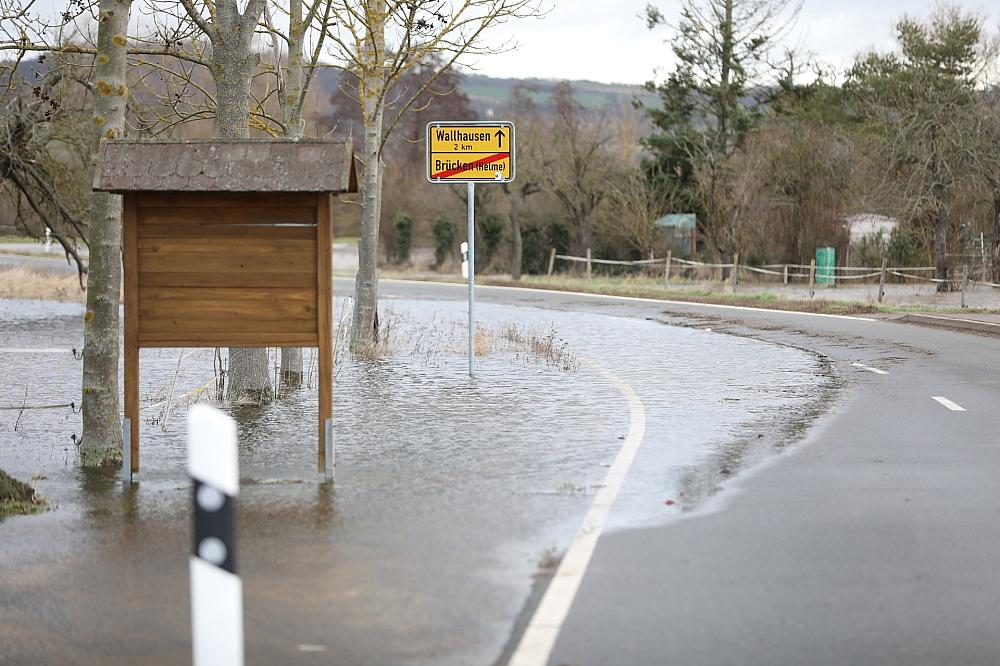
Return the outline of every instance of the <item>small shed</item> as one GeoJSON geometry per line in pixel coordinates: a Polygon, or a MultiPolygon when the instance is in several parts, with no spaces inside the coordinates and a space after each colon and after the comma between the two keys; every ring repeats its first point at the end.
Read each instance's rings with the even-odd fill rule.
{"type": "Polygon", "coordinates": [[[691,212],[681,214],[667,214],[655,220],[653,224],[657,228],[663,230],[671,251],[679,255],[688,252],[690,259],[695,259],[697,255],[697,216],[691,212]]]}
{"type": "Polygon", "coordinates": [[[900,224],[899,220],[887,216],[870,213],[862,213],[850,216],[844,219],[844,226],[848,233],[851,245],[858,245],[870,236],[883,236],[887,239],[900,224]]]}
{"type": "Polygon", "coordinates": [[[357,191],[353,151],[349,143],[332,141],[143,141],[117,140],[102,144],[93,189],[123,195],[123,223],[126,474],[139,472],[139,349],[145,347],[222,347],[311,346],[319,349],[319,470],[332,477],[332,195],[357,191]]]}

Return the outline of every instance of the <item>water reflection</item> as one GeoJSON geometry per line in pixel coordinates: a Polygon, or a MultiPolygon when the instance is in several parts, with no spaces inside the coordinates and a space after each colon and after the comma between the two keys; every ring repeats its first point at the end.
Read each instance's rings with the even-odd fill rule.
{"type": "MultiPolygon", "coordinates": [[[[258,410],[238,409],[242,487],[238,503],[239,558],[246,591],[248,653],[260,663],[298,663],[300,643],[336,646],[337,663],[474,665],[493,663],[525,598],[541,553],[567,545],[628,428],[627,404],[617,389],[585,367],[568,373],[534,353],[495,353],[479,358],[476,381],[466,375],[461,303],[396,302],[399,348],[384,360],[357,362],[342,357],[333,389],[338,478],[333,486],[317,482],[315,388],[295,391],[258,410]]],[[[185,463],[183,396],[165,427],[156,424],[177,366],[177,351],[142,350],[142,482],[123,493],[115,470],[79,470],[62,437],[79,427],[79,415],[51,410],[26,413],[18,429],[0,412],[0,466],[25,479],[42,472],[41,490],[58,504],[50,514],[0,524],[0,599],[15,599],[16,615],[0,609],[0,642],[14,663],[106,663],[130,656],[138,662],[187,660],[186,576],[191,498],[185,463]]],[[[756,424],[774,424],[814,403],[827,381],[816,361],[800,351],[630,319],[483,304],[479,309],[484,325],[499,331],[507,321],[546,332],[553,326],[572,352],[598,361],[634,386],[647,410],[647,435],[611,520],[618,527],[664,519],[664,498],[691,497],[682,488],[717,486],[718,476],[698,476],[699,469],[730,473],[757,454],[733,436],[756,424]]],[[[69,354],[34,358],[6,355],[0,392],[22,391],[28,380],[33,400],[70,403],[79,391],[79,363],[69,354]]],[[[77,310],[0,303],[0,313],[20,313],[4,330],[2,347],[80,345],[77,310]]],[[[184,359],[176,382],[181,395],[206,383],[213,376],[212,351],[202,350],[184,359]]]]}

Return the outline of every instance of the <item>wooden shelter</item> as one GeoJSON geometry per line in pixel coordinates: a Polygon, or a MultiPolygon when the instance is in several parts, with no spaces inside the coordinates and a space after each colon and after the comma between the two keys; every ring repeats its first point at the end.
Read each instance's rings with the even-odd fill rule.
{"type": "Polygon", "coordinates": [[[139,349],[145,347],[317,347],[319,352],[319,470],[332,477],[332,226],[333,194],[357,191],[352,147],[347,143],[327,141],[211,141],[147,142],[122,140],[103,143],[93,189],[123,194],[123,223],[126,475],[139,471],[139,349]]]}

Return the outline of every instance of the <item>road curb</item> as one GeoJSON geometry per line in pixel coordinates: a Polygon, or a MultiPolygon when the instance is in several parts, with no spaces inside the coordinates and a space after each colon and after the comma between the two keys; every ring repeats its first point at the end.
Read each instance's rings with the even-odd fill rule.
{"type": "Polygon", "coordinates": [[[962,331],[968,331],[991,334],[1000,336],[1000,323],[993,323],[984,321],[925,314],[909,313],[892,319],[893,321],[923,325],[962,331]]]}

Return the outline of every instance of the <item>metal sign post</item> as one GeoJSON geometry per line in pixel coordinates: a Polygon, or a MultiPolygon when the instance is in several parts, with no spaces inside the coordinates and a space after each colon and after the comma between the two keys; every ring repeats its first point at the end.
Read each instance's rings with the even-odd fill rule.
{"type": "Polygon", "coordinates": [[[463,244],[463,276],[468,278],[469,319],[468,334],[469,374],[474,377],[475,361],[475,334],[476,330],[475,309],[475,183],[512,183],[515,178],[515,126],[508,121],[452,122],[436,121],[428,124],[426,130],[426,176],[429,182],[437,184],[467,183],[468,241],[463,244]]]}
{"type": "Polygon", "coordinates": [[[467,188],[468,248],[468,337],[469,371],[470,378],[474,376],[475,340],[476,321],[475,316],[475,227],[475,182],[468,182],[467,188]]]}

